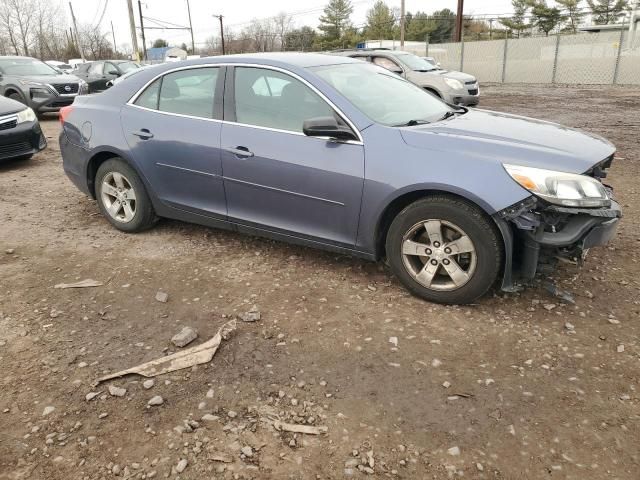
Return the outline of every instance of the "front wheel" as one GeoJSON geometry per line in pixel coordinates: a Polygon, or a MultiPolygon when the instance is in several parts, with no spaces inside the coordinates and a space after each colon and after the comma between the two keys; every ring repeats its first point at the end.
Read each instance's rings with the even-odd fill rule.
{"type": "Polygon", "coordinates": [[[151,201],[137,173],[124,160],[117,158],[113,158],[102,163],[98,169],[95,179],[95,189],[96,197],[100,210],[110,223],[118,229],[127,232],[138,232],[149,228],[155,223],[156,218],[151,201]]]}
{"type": "Polygon", "coordinates": [[[389,229],[386,241],[387,258],[393,272],[412,293],[429,301],[448,304],[469,304],[483,295],[493,286],[502,267],[503,255],[503,246],[497,229],[480,209],[465,201],[450,196],[434,196],[419,200],[409,205],[396,216],[389,229]]]}

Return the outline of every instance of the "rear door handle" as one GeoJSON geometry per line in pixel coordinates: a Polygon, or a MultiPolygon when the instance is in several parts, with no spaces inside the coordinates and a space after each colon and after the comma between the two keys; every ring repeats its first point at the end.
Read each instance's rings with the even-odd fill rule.
{"type": "Polygon", "coordinates": [[[132,132],[133,135],[137,136],[141,139],[145,140],[153,138],[154,135],[147,129],[142,129],[136,132],[132,132]]]}
{"type": "Polygon", "coordinates": [[[254,153],[250,151],[247,147],[241,146],[240,146],[233,148],[234,147],[226,148],[225,147],[225,151],[229,152],[240,158],[249,158],[254,156],[254,153]]]}

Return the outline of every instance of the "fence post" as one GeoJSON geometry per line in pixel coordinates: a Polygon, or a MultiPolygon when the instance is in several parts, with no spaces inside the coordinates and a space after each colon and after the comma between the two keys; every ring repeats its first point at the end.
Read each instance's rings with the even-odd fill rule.
{"type": "Polygon", "coordinates": [[[554,60],[552,74],[552,79],[551,83],[556,83],[556,76],[558,57],[560,42],[560,35],[556,35],[556,42],[555,47],[554,60]]]}
{"type": "Polygon", "coordinates": [[[460,69],[459,69],[461,72],[464,71],[464,40],[463,36],[462,36],[460,44],[461,44],[460,61],[460,69]]]}
{"type": "Polygon", "coordinates": [[[507,59],[508,41],[508,34],[505,33],[504,44],[503,60],[502,71],[501,83],[505,84],[506,74],[507,59]]]}
{"type": "Polygon", "coordinates": [[[619,41],[614,69],[612,84],[616,85],[619,70],[619,66],[621,53],[625,30],[621,29],[619,41]]]}

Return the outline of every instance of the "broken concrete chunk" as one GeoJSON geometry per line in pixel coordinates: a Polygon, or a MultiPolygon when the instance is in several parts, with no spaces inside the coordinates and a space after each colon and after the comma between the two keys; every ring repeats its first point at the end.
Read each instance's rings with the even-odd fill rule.
{"type": "Polygon", "coordinates": [[[118,397],[122,397],[126,394],[127,390],[124,388],[119,387],[111,385],[108,388],[110,395],[118,397]]]}
{"type": "Polygon", "coordinates": [[[143,385],[143,388],[148,389],[152,388],[153,387],[155,382],[154,381],[153,379],[148,379],[150,380],[145,380],[142,385],[143,385]]]}
{"type": "Polygon", "coordinates": [[[183,347],[185,346],[197,338],[198,335],[196,331],[190,327],[184,327],[181,331],[172,337],[171,341],[175,346],[179,347],[183,347]]]}
{"type": "Polygon", "coordinates": [[[181,459],[178,463],[175,468],[177,473],[182,473],[186,468],[188,464],[188,461],[185,459],[181,459]]]}
{"type": "Polygon", "coordinates": [[[261,318],[261,314],[259,310],[258,310],[256,306],[253,306],[251,310],[240,315],[241,320],[245,322],[252,322],[259,321],[261,318]]]}
{"type": "Polygon", "coordinates": [[[161,396],[157,395],[156,395],[149,400],[148,403],[149,406],[158,406],[163,404],[164,403],[164,399],[161,396]]]}
{"type": "Polygon", "coordinates": [[[155,298],[158,302],[165,303],[168,301],[168,297],[169,297],[168,293],[162,291],[158,291],[156,294],[155,298]]]}
{"type": "Polygon", "coordinates": [[[55,411],[55,407],[51,406],[46,406],[43,411],[42,416],[46,416],[55,411]]]}

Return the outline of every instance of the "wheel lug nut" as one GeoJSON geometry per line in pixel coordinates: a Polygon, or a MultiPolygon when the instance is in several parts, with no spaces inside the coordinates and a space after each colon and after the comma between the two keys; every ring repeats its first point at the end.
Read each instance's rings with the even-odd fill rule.
{"type": "Polygon", "coordinates": [[[440,242],[436,241],[437,242],[433,242],[434,247],[439,248],[440,246],[440,242]]]}
{"type": "Polygon", "coordinates": [[[451,254],[452,251],[451,248],[447,247],[448,248],[444,248],[446,249],[444,250],[446,254],[451,254]]]}
{"type": "Polygon", "coordinates": [[[432,254],[432,250],[430,249],[426,249],[425,253],[427,254],[425,255],[430,255],[432,254]]]}
{"type": "Polygon", "coordinates": [[[431,264],[434,265],[434,266],[438,264],[438,261],[434,259],[432,261],[431,259],[431,264]]]}
{"type": "Polygon", "coordinates": [[[443,264],[448,265],[450,264],[448,263],[450,263],[448,259],[444,259],[443,262],[443,264]]]}

